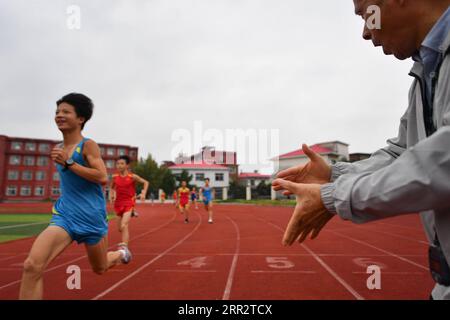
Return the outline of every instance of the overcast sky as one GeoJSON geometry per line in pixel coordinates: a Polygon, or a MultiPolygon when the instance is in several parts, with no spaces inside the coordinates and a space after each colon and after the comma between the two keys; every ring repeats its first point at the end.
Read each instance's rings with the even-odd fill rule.
{"type": "MultiPolygon", "coordinates": [[[[361,38],[363,20],[354,15],[352,0],[315,1],[305,0],[96,0],[55,1],[51,0],[0,0],[0,135],[59,139],[60,135],[53,121],[56,100],[68,92],[80,92],[92,97],[96,106],[94,117],[87,125],[84,134],[99,142],[139,146],[141,156],[151,153],[158,162],[170,159],[177,142],[172,140],[172,134],[181,129],[193,131],[195,121],[201,121],[204,130],[215,129],[224,134],[226,129],[279,130],[279,152],[284,153],[297,149],[302,142],[312,144],[323,141],[340,140],[350,144],[350,152],[372,152],[385,145],[385,140],[397,134],[399,119],[407,107],[407,92],[412,79],[408,75],[412,60],[400,61],[391,56],[384,56],[381,50],[361,38]],[[81,10],[81,29],[68,29],[68,5],[78,5],[81,10]]],[[[250,170],[258,166],[244,165],[241,169],[250,170]]]]}

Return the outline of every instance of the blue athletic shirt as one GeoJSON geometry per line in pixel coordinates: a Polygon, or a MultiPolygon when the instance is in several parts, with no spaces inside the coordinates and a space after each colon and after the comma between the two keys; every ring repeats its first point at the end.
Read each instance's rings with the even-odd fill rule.
{"type": "Polygon", "coordinates": [[[212,199],[212,188],[210,187],[204,187],[203,190],[203,196],[206,201],[210,202],[212,199]]]}
{"type": "MultiPolygon", "coordinates": [[[[103,235],[107,233],[108,224],[107,223],[107,216],[106,203],[102,189],[100,184],[91,182],[75,174],[70,169],[66,169],[57,163],[57,169],[60,176],[60,181],[61,195],[55,204],[53,209],[53,213],[56,217],[61,218],[70,225],[70,232],[79,235],[103,235]]],[[[83,157],[83,149],[85,142],[90,139],[84,138],[75,149],[72,158],[76,163],[83,166],[87,166],[83,157]]]]}

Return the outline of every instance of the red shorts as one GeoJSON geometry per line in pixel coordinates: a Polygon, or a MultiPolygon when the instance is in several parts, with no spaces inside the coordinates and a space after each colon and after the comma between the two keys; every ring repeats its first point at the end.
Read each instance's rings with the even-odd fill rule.
{"type": "Polygon", "coordinates": [[[189,206],[189,201],[182,201],[179,203],[179,207],[180,209],[184,208],[188,208],[189,206]]]}
{"type": "Polygon", "coordinates": [[[115,203],[114,206],[114,210],[117,216],[122,217],[124,213],[129,212],[131,212],[134,208],[134,204],[130,203],[115,203]]]}

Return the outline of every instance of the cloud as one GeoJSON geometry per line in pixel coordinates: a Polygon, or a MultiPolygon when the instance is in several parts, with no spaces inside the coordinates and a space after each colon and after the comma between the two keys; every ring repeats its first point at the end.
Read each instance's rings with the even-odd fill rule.
{"type": "Polygon", "coordinates": [[[0,71],[0,86],[1,133],[13,136],[28,136],[58,139],[59,134],[52,120],[56,100],[65,93],[76,91],[88,94],[96,104],[94,119],[88,124],[85,134],[100,142],[138,145],[142,156],[151,153],[159,161],[169,159],[175,143],[170,140],[173,131],[181,128],[192,129],[194,121],[201,120],[205,128],[220,129],[280,129],[280,152],[292,151],[303,142],[310,144],[326,140],[340,140],[349,143],[351,152],[371,152],[383,146],[386,139],[396,135],[399,117],[406,110],[410,61],[397,61],[362,40],[362,20],[353,15],[352,1],[320,1],[290,0],[276,1],[236,0],[72,1],[8,1],[0,2],[0,71]],[[81,30],[68,30],[66,9],[71,3],[81,7],[81,30]]]}

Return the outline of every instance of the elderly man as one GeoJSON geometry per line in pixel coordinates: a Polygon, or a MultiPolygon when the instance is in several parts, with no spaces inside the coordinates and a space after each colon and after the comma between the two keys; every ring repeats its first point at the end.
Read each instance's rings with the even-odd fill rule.
{"type": "Polygon", "coordinates": [[[330,166],[304,144],[303,149],[310,159],[309,163],[280,172],[273,184],[274,190],[284,190],[284,194],[296,194],[297,204],[283,239],[284,245],[290,245],[297,240],[302,243],[309,234],[314,239],[330,219],[337,215],[346,220],[362,223],[413,212],[419,212],[430,244],[429,255],[431,272],[436,285],[431,295],[432,299],[450,299],[450,83],[450,0],[354,0],[355,12],[365,20],[363,39],[372,41],[375,46],[382,46],[384,53],[402,60],[412,57],[415,62],[410,74],[414,78],[409,95],[409,106],[400,121],[398,137],[388,140],[386,147],[375,152],[369,159],[351,164],[340,163],[330,166]],[[374,7],[380,10],[381,28],[375,28],[368,20],[373,19],[374,7]]]}

